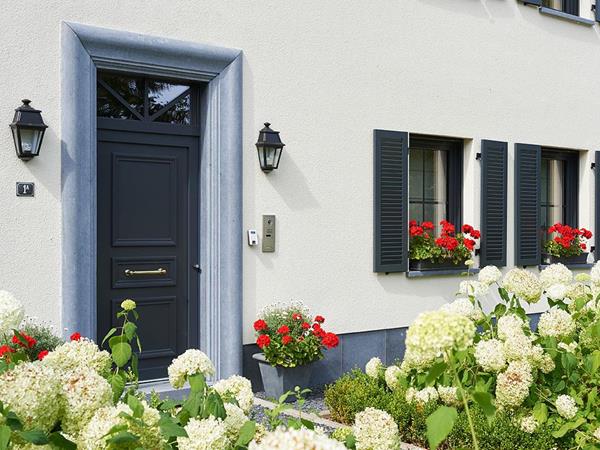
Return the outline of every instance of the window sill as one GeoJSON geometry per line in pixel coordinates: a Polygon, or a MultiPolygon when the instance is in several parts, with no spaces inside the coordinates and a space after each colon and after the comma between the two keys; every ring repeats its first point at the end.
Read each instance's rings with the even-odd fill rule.
{"type": "MultiPolygon", "coordinates": [[[[581,264],[566,264],[566,267],[570,269],[579,270],[583,270],[592,268],[595,264],[587,263],[583,263],[581,264]]],[[[549,264],[541,264],[537,266],[540,271],[541,271],[549,266],[549,264]]]]}
{"type": "MultiPolygon", "coordinates": [[[[453,276],[466,274],[468,270],[460,268],[462,269],[439,269],[419,271],[414,271],[414,270],[406,272],[406,277],[409,278],[434,277],[437,276],[453,276]]],[[[480,269],[478,268],[473,268],[469,270],[469,274],[477,274],[480,269]]]]}
{"type": "Polygon", "coordinates": [[[588,26],[592,26],[596,23],[593,20],[570,14],[554,9],[548,7],[540,6],[539,11],[540,13],[576,23],[582,25],[588,26]]]}

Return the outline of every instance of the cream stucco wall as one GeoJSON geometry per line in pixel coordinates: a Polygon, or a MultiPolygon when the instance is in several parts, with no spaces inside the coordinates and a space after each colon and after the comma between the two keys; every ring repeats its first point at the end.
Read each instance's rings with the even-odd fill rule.
{"type": "MultiPolygon", "coordinates": [[[[244,53],[244,227],[260,229],[261,214],[274,213],[278,220],[277,253],[261,253],[259,247],[245,247],[244,264],[245,343],[252,340],[250,325],[258,309],[273,300],[301,299],[327,317],[331,328],[341,333],[408,325],[420,310],[436,307],[452,297],[457,278],[407,279],[403,274],[379,275],[372,272],[372,129],[377,128],[462,137],[468,140],[465,153],[464,221],[479,225],[479,163],[474,160],[482,138],[509,141],[509,262],[513,262],[513,143],[520,142],[581,149],[580,223],[593,228],[593,174],[589,167],[591,152],[600,146],[597,115],[600,108],[600,27],[585,27],[539,14],[537,10],[510,0],[365,0],[303,1],[196,0],[28,1],[3,1],[0,22],[0,130],[0,288],[11,290],[25,302],[29,313],[60,324],[61,271],[78,267],[61,267],[60,142],[60,23],[68,21],[242,49],[244,53]],[[48,127],[41,157],[26,164],[16,160],[8,126],[20,99],[27,97],[41,110],[48,127]],[[279,170],[267,175],[259,171],[254,144],[262,122],[269,120],[287,145],[279,170]],[[34,199],[15,197],[15,181],[35,181],[37,191],[34,199]]],[[[581,14],[591,19],[590,0],[582,0],[581,14]]]]}

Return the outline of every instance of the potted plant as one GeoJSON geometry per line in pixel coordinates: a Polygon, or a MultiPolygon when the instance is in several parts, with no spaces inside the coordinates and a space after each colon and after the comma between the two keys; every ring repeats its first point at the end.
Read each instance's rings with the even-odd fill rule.
{"type": "Polygon", "coordinates": [[[446,220],[439,222],[442,227],[440,236],[436,238],[434,234],[434,226],[432,222],[423,222],[419,223],[412,219],[409,223],[410,242],[409,247],[409,262],[410,269],[419,271],[449,268],[455,268],[471,259],[477,242],[481,235],[480,231],[467,224],[463,225],[460,233],[456,233],[455,226],[446,220]]]}
{"type": "Polygon", "coordinates": [[[308,309],[301,302],[294,302],[290,304],[275,304],[265,307],[253,325],[257,336],[256,343],[263,352],[252,355],[258,362],[265,391],[268,397],[277,399],[286,392],[292,390],[297,386],[307,387],[312,371],[311,363],[323,358],[323,350],[327,348],[333,348],[338,345],[339,339],[337,335],[326,331],[322,328],[325,318],[318,315],[312,318],[308,309]]]}
{"type": "Polygon", "coordinates": [[[586,252],[587,248],[587,242],[592,236],[592,232],[584,228],[575,228],[560,223],[556,223],[547,229],[550,238],[544,245],[545,253],[543,256],[544,263],[551,264],[560,262],[564,264],[585,264],[587,261],[588,252],[586,252]]]}

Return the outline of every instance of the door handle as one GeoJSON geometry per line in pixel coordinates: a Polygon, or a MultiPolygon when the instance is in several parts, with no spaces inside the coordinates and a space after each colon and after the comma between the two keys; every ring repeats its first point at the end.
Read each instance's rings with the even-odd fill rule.
{"type": "Polygon", "coordinates": [[[166,269],[162,268],[157,268],[159,269],[151,270],[137,270],[125,269],[124,272],[125,276],[130,277],[130,276],[149,275],[166,275],[167,271],[166,269]]]}

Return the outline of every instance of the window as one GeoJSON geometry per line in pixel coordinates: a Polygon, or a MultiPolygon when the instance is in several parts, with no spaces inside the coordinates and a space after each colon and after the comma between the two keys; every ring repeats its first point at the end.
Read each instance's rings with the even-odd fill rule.
{"type": "Polygon", "coordinates": [[[461,198],[462,194],[462,158],[463,144],[461,140],[439,138],[420,135],[411,135],[409,153],[409,220],[426,221],[433,222],[439,232],[439,222],[445,218],[460,228],[462,220],[461,198]]]}
{"type": "Polygon", "coordinates": [[[130,120],[167,123],[185,125],[191,125],[193,120],[192,115],[192,102],[196,91],[192,86],[180,83],[156,79],[150,79],[137,76],[107,73],[100,73],[98,77],[97,94],[97,117],[124,120],[130,120]]]}
{"type": "Polygon", "coordinates": [[[564,150],[542,149],[541,158],[540,191],[540,224],[543,234],[552,225],[558,222],[575,227],[578,226],[578,152],[564,150]]]}
{"type": "Polygon", "coordinates": [[[542,0],[542,6],[557,10],[569,14],[577,16],[579,15],[579,0],[542,0]]]}

